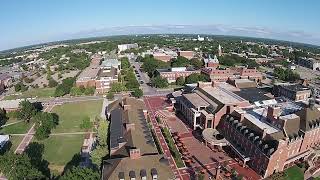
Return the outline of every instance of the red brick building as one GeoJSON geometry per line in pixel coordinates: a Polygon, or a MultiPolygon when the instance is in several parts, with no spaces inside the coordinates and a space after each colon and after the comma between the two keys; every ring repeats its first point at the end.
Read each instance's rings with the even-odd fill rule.
{"type": "Polygon", "coordinates": [[[320,138],[318,138],[320,134],[320,111],[312,105],[299,108],[295,104],[290,105],[280,104],[276,106],[270,106],[266,109],[244,111],[240,110],[236,110],[223,118],[219,124],[218,129],[225,137],[229,141],[234,153],[240,157],[244,163],[248,165],[263,177],[269,176],[277,172],[281,172],[288,167],[292,166],[296,162],[307,159],[311,155],[316,153],[314,147],[320,143],[320,138]]]}
{"type": "Polygon", "coordinates": [[[248,79],[253,80],[257,82],[259,82],[261,81],[263,77],[261,73],[254,68],[237,67],[229,68],[212,68],[209,67],[201,69],[201,73],[205,75],[213,81],[224,81],[236,79],[248,79]]]}
{"type": "Polygon", "coordinates": [[[185,67],[174,67],[176,68],[162,69],[157,69],[157,73],[163,78],[168,79],[166,80],[170,83],[172,83],[176,81],[178,77],[184,77],[184,78],[192,74],[196,74],[194,73],[200,74],[200,72],[199,70],[189,69],[185,67]]]}
{"type": "Polygon", "coordinates": [[[186,58],[190,60],[190,59],[194,58],[194,52],[192,51],[178,51],[178,56],[181,56],[186,58]]]}

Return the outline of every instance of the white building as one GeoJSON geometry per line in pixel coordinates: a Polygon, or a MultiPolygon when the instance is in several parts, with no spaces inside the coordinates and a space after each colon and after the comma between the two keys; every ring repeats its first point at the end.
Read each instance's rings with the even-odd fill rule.
{"type": "Polygon", "coordinates": [[[5,146],[8,141],[9,143],[10,138],[9,135],[0,135],[0,149],[1,149],[5,146]]]}
{"type": "Polygon", "coordinates": [[[199,34],[197,40],[200,41],[204,41],[204,37],[200,37],[200,36],[199,34]]]}
{"type": "Polygon", "coordinates": [[[136,43],[132,44],[122,44],[118,45],[118,51],[121,52],[129,49],[138,48],[138,44],[136,43]]]}

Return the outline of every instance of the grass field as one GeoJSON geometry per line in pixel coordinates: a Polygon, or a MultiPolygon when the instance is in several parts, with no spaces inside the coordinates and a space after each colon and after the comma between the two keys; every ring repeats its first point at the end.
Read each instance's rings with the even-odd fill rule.
{"type": "Polygon", "coordinates": [[[304,175],[301,169],[300,167],[299,169],[299,167],[295,165],[296,166],[293,166],[289,168],[285,171],[286,177],[285,179],[290,180],[302,180],[304,179],[304,175]]]}
{"type": "Polygon", "coordinates": [[[38,89],[31,89],[21,93],[20,95],[10,95],[5,97],[4,100],[20,99],[23,98],[40,97],[47,97],[54,96],[55,88],[40,88],[38,89]]]}
{"type": "Polygon", "coordinates": [[[80,130],[80,125],[83,119],[88,116],[88,117],[93,118],[101,113],[102,104],[102,100],[95,100],[93,101],[89,101],[73,103],[70,103],[59,106],[54,107],[53,112],[58,114],[59,116],[59,125],[51,132],[54,133],[63,133],[78,132],[85,131],[81,129],[80,130]]]}
{"type": "Polygon", "coordinates": [[[12,145],[10,149],[10,151],[14,152],[15,150],[18,146],[22,140],[24,136],[11,136],[10,139],[10,141],[12,145]]]}
{"type": "Polygon", "coordinates": [[[83,142],[84,136],[82,135],[65,135],[61,136],[50,136],[49,138],[42,141],[38,141],[38,143],[44,144],[45,149],[44,152],[43,158],[51,163],[50,164],[50,165],[57,166],[63,166],[67,164],[72,158],[74,155],[80,152],[83,142]]]}
{"type": "Polygon", "coordinates": [[[9,134],[23,134],[27,133],[29,129],[30,129],[33,124],[32,122],[28,123],[26,123],[22,121],[23,122],[19,122],[19,123],[7,126],[1,129],[0,128],[0,133],[9,134]]]}

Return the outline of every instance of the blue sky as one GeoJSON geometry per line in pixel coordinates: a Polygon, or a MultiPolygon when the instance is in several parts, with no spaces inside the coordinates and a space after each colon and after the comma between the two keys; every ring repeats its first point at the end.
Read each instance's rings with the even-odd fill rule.
{"type": "Polygon", "coordinates": [[[194,27],[189,31],[196,31],[193,33],[200,33],[205,31],[197,31],[197,26],[209,25],[216,30],[211,30],[207,28],[205,32],[211,32],[214,34],[222,34],[245,35],[272,38],[310,43],[320,45],[320,1],[316,0],[222,0],[161,0],[159,1],[151,0],[44,0],[0,0],[0,50],[43,42],[81,37],[115,34],[110,32],[115,29],[108,29],[113,27],[122,28],[120,33],[125,34],[133,33],[125,27],[129,27],[139,26],[141,28],[145,28],[143,32],[153,32],[152,27],[157,25],[163,27],[160,32],[175,31],[175,29],[163,28],[168,25],[191,25],[194,27]]]}

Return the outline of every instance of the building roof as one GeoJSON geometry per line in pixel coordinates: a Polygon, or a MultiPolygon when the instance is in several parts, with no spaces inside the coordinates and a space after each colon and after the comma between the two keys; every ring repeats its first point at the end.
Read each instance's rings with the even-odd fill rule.
{"type": "Polygon", "coordinates": [[[114,109],[113,109],[110,114],[111,119],[110,128],[110,147],[111,149],[116,148],[119,146],[119,142],[122,141],[123,141],[124,133],[123,121],[122,121],[123,119],[122,114],[123,116],[123,112],[122,108],[118,107],[114,109]]]}
{"type": "Polygon", "coordinates": [[[184,96],[195,108],[202,107],[206,107],[210,105],[208,102],[203,99],[196,93],[190,93],[189,94],[185,94],[181,95],[184,96]]]}
{"type": "Polygon", "coordinates": [[[276,85],[280,86],[289,91],[293,91],[295,92],[309,90],[311,89],[301,84],[295,84],[285,83],[281,83],[283,84],[278,84],[276,85]]]}
{"type": "Polygon", "coordinates": [[[174,175],[170,167],[166,163],[162,161],[163,157],[163,155],[149,155],[147,156],[143,156],[138,159],[123,158],[111,159],[105,160],[103,163],[103,171],[102,175],[104,180],[110,179],[119,179],[119,174],[124,175],[125,179],[130,179],[129,177],[129,173],[133,171],[138,178],[139,180],[142,174],[146,174],[147,179],[152,179],[152,169],[156,169],[158,177],[158,179],[162,179],[165,180],[170,179],[174,179],[174,175]],[[141,175],[141,170],[143,172],[141,175]]]}
{"type": "Polygon", "coordinates": [[[124,156],[128,156],[127,148],[135,147],[140,149],[141,154],[147,154],[158,153],[157,149],[154,142],[151,132],[146,119],[145,119],[143,110],[146,110],[146,108],[143,101],[133,98],[127,97],[122,100],[117,100],[118,103],[108,107],[109,111],[111,112],[110,143],[111,148],[116,148],[118,144],[119,136],[124,138],[120,138],[120,142],[126,142],[126,145],[116,151],[115,155],[120,154],[124,156]],[[134,129],[128,131],[123,127],[126,127],[126,124],[134,124],[134,129]],[[128,105],[130,107],[125,111],[121,105],[122,101],[124,105],[128,105]]]}
{"type": "Polygon", "coordinates": [[[271,134],[276,133],[280,131],[279,129],[271,125],[266,121],[264,117],[267,115],[265,115],[266,111],[265,108],[258,108],[260,109],[255,109],[246,111],[245,115],[244,113],[244,118],[246,119],[262,131],[265,130],[266,130],[267,134],[271,134]]]}
{"type": "Polygon", "coordinates": [[[98,67],[92,66],[88,66],[90,67],[85,68],[81,73],[78,78],[77,81],[84,81],[94,79],[96,78],[100,69],[98,67]]]}
{"type": "Polygon", "coordinates": [[[236,94],[221,87],[218,87],[207,86],[200,88],[201,89],[208,94],[223,104],[229,105],[232,104],[237,104],[242,102],[246,102],[246,100],[236,94]]]}
{"type": "Polygon", "coordinates": [[[313,128],[313,125],[320,121],[320,112],[317,108],[307,107],[308,108],[304,108],[297,112],[296,113],[300,118],[300,127],[303,131],[307,131],[313,128]]]}
{"type": "Polygon", "coordinates": [[[254,102],[268,100],[273,99],[265,94],[270,93],[266,89],[258,88],[243,88],[239,91],[235,91],[234,93],[247,100],[252,103],[254,102]]]}
{"type": "Polygon", "coordinates": [[[104,59],[101,63],[101,65],[99,66],[103,67],[107,67],[112,68],[110,67],[118,68],[119,65],[120,67],[121,63],[121,62],[117,60],[119,59],[104,59]]]}

